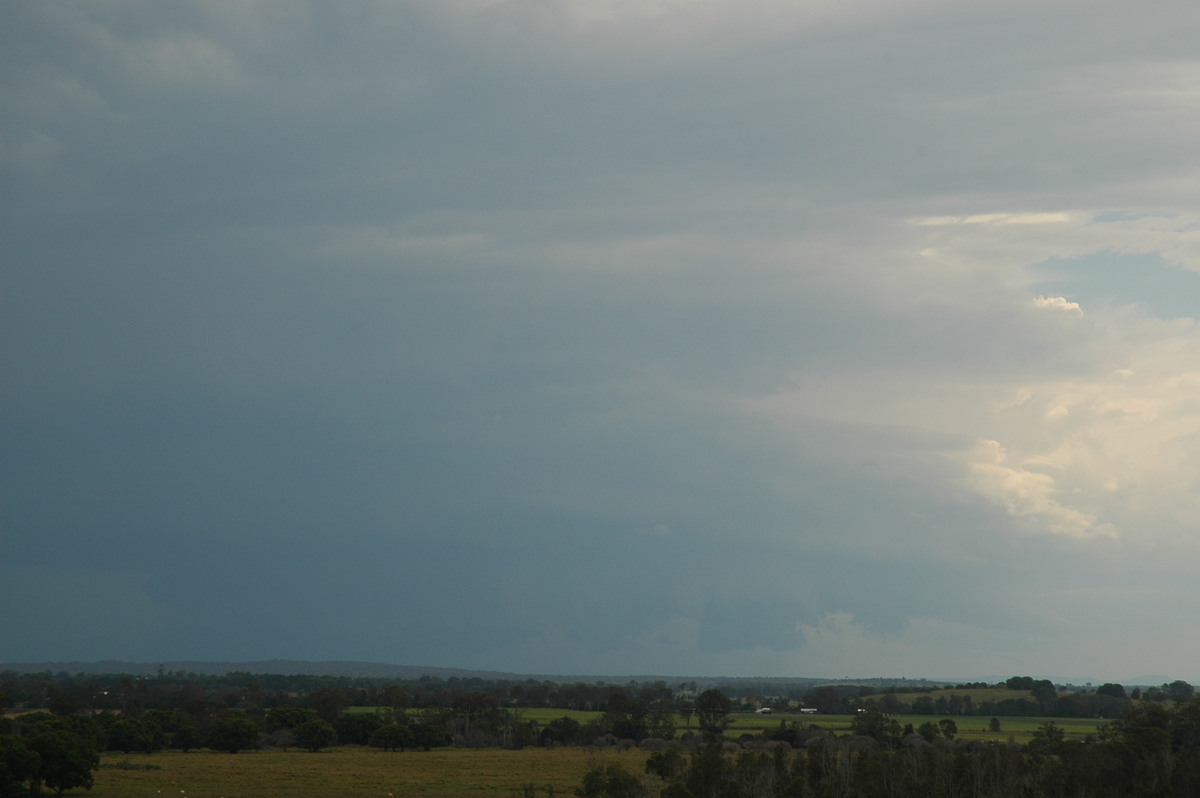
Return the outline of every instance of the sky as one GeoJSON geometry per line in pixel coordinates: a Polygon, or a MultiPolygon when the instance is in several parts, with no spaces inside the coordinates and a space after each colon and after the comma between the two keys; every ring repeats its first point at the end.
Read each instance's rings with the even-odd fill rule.
{"type": "Polygon", "coordinates": [[[441,0],[426,2],[17,2],[0,9],[0,661],[354,660],[548,674],[979,678],[1010,675],[1124,681],[1200,680],[1200,187],[1200,7],[1189,0],[855,0],[441,0]]]}

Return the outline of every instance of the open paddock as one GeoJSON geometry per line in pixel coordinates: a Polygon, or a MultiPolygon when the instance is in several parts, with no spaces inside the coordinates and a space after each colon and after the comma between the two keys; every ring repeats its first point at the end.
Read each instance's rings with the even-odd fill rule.
{"type": "Polygon", "coordinates": [[[636,749],[625,751],[572,748],[508,750],[496,749],[436,749],[432,751],[383,752],[349,745],[313,754],[297,750],[244,752],[237,754],[197,751],[187,753],[167,752],[145,755],[108,752],[103,756],[91,792],[73,791],[69,794],[101,798],[257,798],[268,796],[287,798],[470,798],[474,796],[509,796],[532,784],[542,796],[550,786],[556,795],[571,796],[588,769],[598,763],[618,762],[636,774],[643,771],[647,751],[636,749]],[[152,770],[113,768],[117,763],[158,766],[152,770]]]}

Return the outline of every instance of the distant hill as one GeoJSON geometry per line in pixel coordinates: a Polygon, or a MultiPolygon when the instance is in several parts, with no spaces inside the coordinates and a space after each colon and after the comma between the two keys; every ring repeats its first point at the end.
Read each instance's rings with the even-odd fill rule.
{"type": "MultiPolygon", "coordinates": [[[[662,682],[674,688],[685,684],[701,690],[712,687],[727,686],[769,694],[783,695],[792,690],[824,685],[848,685],[870,687],[879,692],[889,687],[926,688],[934,689],[958,684],[982,682],[990,685],[1005,681],[1003,676],[950,679],[919,679],[904,677],[851,678],[690,676],[671,675],[535,674],[430,666],[419,666],[357,661],[310,661],[275,659],[248,661],[181,661],[137,662],[113,660],[91,661],[13,662],[0,663],[0,671],[60,674],[155,676],[160,670],[171,673],[179,672],[221,676],[233,673],[326,676],[409,681],[426,676],[443,679],[451,678],[519,682],[531,680],[564,684],[577,683],[626,685],[631,682],[642,684],[662,682]]],[[[1144,675],[1122,682],[1126,686],[1155,686],[1171,682],[1172,678],[1161,675],[1144,675]]],[[[1058,685],[1100,684],[1103,680],[1082,677],[1068,678],[1041,676],[1058,685]]]]}
{"type": "Polygon", "coordinates": [[[77,661],[0,663],[0,669],[23,673],[114,674],[153,676],[161,669],[166,672],[188,672],[203,675],[222,675],[233,673],[332,676],[409,680],[427,676],[438,678],[475,678],[504,681],[538,681],[625,684],[631,681],[639,683],[664,682],[674,687],[682,683],[693,683],[700,689],[721,685],[745,686],[761,685],[774,691],[828,684],[851,684],[877,687],[894,686],[919,686],[938,687],[954,682],[904,678],[833,679],[813,677],[747,677],[663,675],[533,674],[428,666],[416,666],[354,661],[306,661],[284,660],[234,661],[183,661],[137,662],[105,660],[87,662],[77,661]]]}
{"type": "Polygon", "coordinates": [[[138,676],[154,675],[161,669],[167,672],[183,671],[204,675],[222,675],[233,672],[266,674],[336,676],[395,679],[417,679],[424,675],[441,678],[479,678],[513,680],[530,678],[519,674],[429,666],[407,666],[368,662],[344,661],[323,661],[319,662],[286,660],[236,661],[185,661],[137,662],[105,660],[86,662],[38,662],[0,663],[0,670],[10,670],[21,673],[64,672],[71,674],[126,674],[138,676]]]}

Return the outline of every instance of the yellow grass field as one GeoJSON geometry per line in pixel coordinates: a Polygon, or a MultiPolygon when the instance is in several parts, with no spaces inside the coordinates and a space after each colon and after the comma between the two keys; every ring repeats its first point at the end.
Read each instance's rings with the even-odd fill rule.
{"type": "Polygon", "coordinates": [[[109,752],[103,755],[92,791],[74,790],[69,794],[96,798],[261,798],[278,796],[282,798],[469,798],[473,796],[498,796],[508,798],[529,783],[536,787],[538,796],[546,795],[548,786],[559,796],[571,796],[587,770],[597,763],[618,762],[634,773],[642,773],[648,752],[636,749],[625,751],[572,748],[508,750],[494,749],[436,749],[432,751],[383,752],[353,746],[312,753],[297,750],[245,752],[234,755],[204,751],[142,755],[109,752]],[[157,770],[118,769],[104,766],[122,762],[160,766],[157,770]]]}

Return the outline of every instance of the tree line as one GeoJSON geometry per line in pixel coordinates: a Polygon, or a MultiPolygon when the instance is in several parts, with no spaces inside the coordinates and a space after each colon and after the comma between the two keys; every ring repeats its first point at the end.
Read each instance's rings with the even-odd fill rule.
{"type": "Polygon", "coordinates": [[[875,710],[887,714],[905,714],[939,716],[1010,716],[1033,717],[1109,718],[1118,717],[1136,701],[1161,702],[1185,702],[1195,694],[1193,686],[1182,680],[1144,689],[1136,687],[1127,692],[1125,686],[1115,683],[1106,683],[1094,688],[1090,685],[1061,688],[1048,680],[1038,680],[1028,676],[1015,676],[997,684],[973,683],[956,685],[953,689],[938,689],[905,687],[876,689],[851,685],[824,685],[807,691],[802,698],[804,704],[826,714],[849,714],[862,710],[875,710]],[[955,691],[988,689],[994,691],[998,687],[1021,695],[976,701],[971,695],[955,691]]]}
{"type": "MultiPolygon", "coordinates": [[[[641,745],[649,749],[691,749],[713,741],[736,746],[722,737],[732,711],[765,707],[794,708],[795,698],[730,696],[717,687],[699,691],[694,683],[561,684],[534,681],[512,682],[460,678],[399,681],[231,673],[221,677],[163,672],[154,677],[23,674],[0,673],[0,708],[8,710],[0,723],[0,796],[89,786],[101,751],[146,752],[205,748],[232,753],[266,747],[315,751],[335,745],[361,745],[391,751],[449,746],[486,747],[641,745]],[[586,723],[565,716],[539,725],[525,716],[526,709],[547,706],[600,713],[586,723]]],[[[1121,684],[1068,692],[1029,677],[1014,677],[999,685],[977,685],[1019,691],[1023,697],[971,703],[968,697],[894,688],[878,694],[870,685],[827,685],[806,690],[799,700],[826,713],[853,714],[854,731],[847,742],[830,742],[837,762],[856,761],[864,738],[891,750],[936,746],[935,753],[909,754],[938,760],[975,754],[951,747],[957,728],[952,717],[967,714],[1027,715],[1046,714],[1113,717],[1134,712],[1153,718],[1176,739],[1180,707],[1194,706],[1194,688],[1182,681],[1127,694],[1121,684]],[[889,716],[898,712],[930,716],[930,720],[901,730],[889,716]]],[[[744,734],[739,743],[805,750],[829,741],[829,733],[784,722],[758,739],[744,734]]],[[[1151,732],[1129,732],[1132,737],[1155,737],[1151,732]]]]}
{"type": "MultiPolygon", "coordinates": [[[[588,772],[575,792],[579,798],[842,798],[1192,798],[1200,794],[1200,698],[1176,705],[1146,702],[1129,707],[1119,720],[1107,725],[1085,741],[1069,740],[1051,720],[1042,724],[1027,744],[956,740],[953,721],[931,724],[926,734],[900,728],[898,723],[882,713],[867,711],[856,717],[850,734],[839,737],[818,728],[791,727],[795,747],[767,739],[755,747],[734,749],[714,738],[689,750],[674,747],[648,755],[643,773],[633,773],[614,763],[598,764],[588,772]]],[[[528,798],[537,796],[532,784],[522,793],[528,798]]]]}

